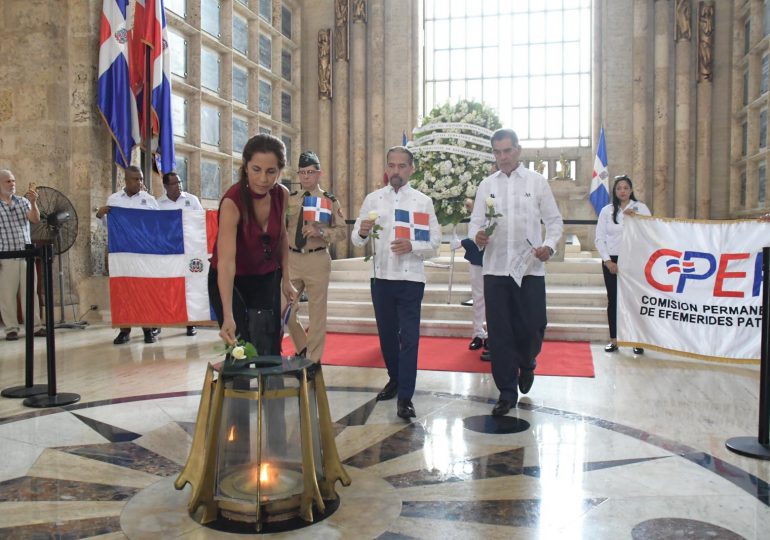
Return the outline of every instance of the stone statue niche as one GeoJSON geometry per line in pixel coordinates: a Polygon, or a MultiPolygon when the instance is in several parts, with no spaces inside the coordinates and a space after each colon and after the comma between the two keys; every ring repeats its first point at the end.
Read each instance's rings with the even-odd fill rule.
{"type": "Polygon", "coordinates": [[[349,0],[335,0],[335,16],[334,41],[335,59],[347,61],[349,57],[348,48],[348,24],[349,0]]]}
{"type": "Polygon", "coordinates": [[[352,14],[352,22],[360,22],[367,23],[367,4],[366,0],[353,0],[352,14]]]}
{"type": "Polygon", "coordinates": [[[318,33],[318,89],[319,99],[331,100],[332,96],[332,81],[331,58],[331,29],[321,29],[318,33]]]}
{"type": "Polygon", "coordinates": [[[675,19],[676,23],[675,34],[675,41],[683,40],[690,41],[691,39],[691,0],[676,0],[675,5],[675,19]]]}
{"type": "Polygon", "coordinates": [[[699,31],[698,42],[698,81],[711,81],[713,76],[713,45],[714,23],[714,6],[713,2],[700,2],[699,6],[698,27],[699,31]]]}

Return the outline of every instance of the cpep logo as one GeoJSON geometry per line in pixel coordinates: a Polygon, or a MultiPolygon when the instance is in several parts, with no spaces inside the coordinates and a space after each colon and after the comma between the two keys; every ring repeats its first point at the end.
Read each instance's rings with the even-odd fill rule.
{"type": "Polygon", "coordinates": [[[721,253],[718,258],[713,254],[707,252],[689,251],[681,251],[663,248],[652,253],[645,266],[644,274],[648,283],[656,289],[665,292],[674,292],[682,294],[690,281],[700,281],[713,280],[713,296],[743,298],[748,293],[754,297],[759,296],[762,282],[762,251],[752,254],[747,252],[739,253],[721,253]],[[752,272],[748,272],[735,269],[736,265],[740,265],[740,261],[750,260],[754,256],[752,272]]]}

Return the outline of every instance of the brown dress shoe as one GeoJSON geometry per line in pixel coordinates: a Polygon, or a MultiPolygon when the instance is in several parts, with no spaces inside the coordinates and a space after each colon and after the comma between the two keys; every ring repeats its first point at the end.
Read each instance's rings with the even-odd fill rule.
{"type": "Polygon", "coordinates": [[[11,332],[6,333],[6,338],[4,338],[8,341],[15,341],[19,339],[18,336],[18,332],[14,331],[9,331],[11,332]]]}

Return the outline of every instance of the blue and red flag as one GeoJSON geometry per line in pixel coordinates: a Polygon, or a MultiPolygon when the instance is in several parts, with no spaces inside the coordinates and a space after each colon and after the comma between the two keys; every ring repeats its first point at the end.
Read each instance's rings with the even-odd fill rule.
{"type": "Polygon", "coordinates": [[[429,213],[415,212],[399,209],[395,209],[395,220],[394,227],[395,239],[404,238],[413,241],[430,241],[430,228],[429,213]]]}
{"type": "Polygon", "coordinates": [[[170,60],[165,13],[163,0],[136,0],[131,46],[131,87],[136,99],[142,133],[146,133],[146,127],[144,110],[145,90],[149,88],[151,92],[151,103],[150,120],[152,124],[153,151],[160,154],[160,169],[163,174],[175,169],[175,157],[171,108],[171,91],[170,60]],[[149,53],[150,67],[149,80],[145,80],[145,71],[146,57],[149,53]]]}
{"type": "Polygon", "coordinates": [[[325,197],[305,196],[303,200],[303,219],[307,222],[315,222],[327,224],[331,225],[332,209],[332,201],[325,197]]]}
{"type": "Polygon", "coordinates": [[[129,32],[126,26],[127,6],[130,0],[104,0],[101,20],[97,103],[99,111],[115,142],[115,162],[122,167],[129,166],[131,151],[141,140],[136,102],[130,87],[129,32]]]}
{"type": "Polygon", "coordinates": [[[145,326],[185,325],[206,323],[212,319],[208,296],[207,280],[211,247],[216,233],[216,211],[151,210],[112,208],[108,216],[108,238],[112,324],[116,327],[145,326]]]}
{"type": "Polygon", "coordinates": [[[594,208],[597,215],[601,212],[602,208],[608,204],[610,198],[609,194],[608,181],[609,174],[604,130],[602,125],[600,131],[599,142],[595,159],[592,179],[590,189],[589,199],[594,208]]]}

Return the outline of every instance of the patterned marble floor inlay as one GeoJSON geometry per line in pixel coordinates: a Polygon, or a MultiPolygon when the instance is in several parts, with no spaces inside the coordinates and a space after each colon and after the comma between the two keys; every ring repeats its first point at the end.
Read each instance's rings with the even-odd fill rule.
{"type": "Polygon", "coordinates": [[[673,538],[680,539],[691,539],[746,540],[744,537],[722,527],[701,521],[682,519],[662,518],[664,519],[654,519],[643,522],[634,527],[631,534],[632,540],[668,540],[673,538]]]}
{"type": "MultiPolygon", "coordinates": [[[[533,527],[539,524],[540,516],[541,500],[524,500],[442,501],[404,501],[401,515],[410,517],[435,518],[446,520],[468,522],[475,522],[493,525],[501,525],[515,527],[533,527]]],[[[578,517],[604,502],[604,497],[595,499],[584,499],[577,505],[571,505],[564,509],[565,515],[572,513],[571,517],[578,517]]]]}
{"type": "Polygon", "coordinates": [[[483,415],[474,416],[463,419],[463,423],[466,429],[480,433],[495,434],[511,434],[523,432],[530,428],[530,423],[526,421],[513,416],[506,416],[496,417],[487,414],[483,415]]]}
{"type": "MultiPolygon", "coordinates": [[[[521,403],[514,416],[491,419],[489,398],[418,391],[415,399],[424,415],[407,424],[396,418],[393,407],[363,397],[371,388],[329,387],[339,451],[354,482],[349,487],[336,486],[341,501],[336,512],[301,529],[281,533],[285,538],[328,537],[397,540],[445,538],[491,539],[528,537],[567,538],[580,529],[583,538],[717,538],[726,540],[762,537],[753,531],[770,530],[767,483],[743,469],[681,443],[595,417],[521,403]],[[524,423],[530,427],[522,432],[505,428],[524,423]]],[[[73,415],[88,429],[68,436],[68,444],[48,445],[34,464],[25,459],[17,477],[0,483],[0,538],[83,538],[114,533],[134,538],[226,538],[229,533],[202,528],[186,511],[190,490],[173,490],[173,481],[186,460],[198,405],[188,392],[147,397],[143,410],[158,411],[145,428],[137,417],[122,416],[120,422],[131,430],[108,424],[115,402],[81,404],[47,415],[23,415],[6,434],[35,442],[34,430],[59,425],[71,428],[73,415]],[[90,408],[89,417],[71,411],[90,408]]]]}
{"type": "Polygon", "coordinates": [[[17,478],[0,483],[0,502],[17,501],[33,502],[38,501],[82,501],[93,500],[124,501],[130,499],[139,490],[128,487],[77,481],[25,476],[17,478]]]}
{"type": "Polygon", "coordinates": [[[155,453],[132,442],[118,442],[98,445],[74,446],[57,448],[64,452],[115,465],[163,477],[177,474],[182,470],[179,465],[155,453]]]}

